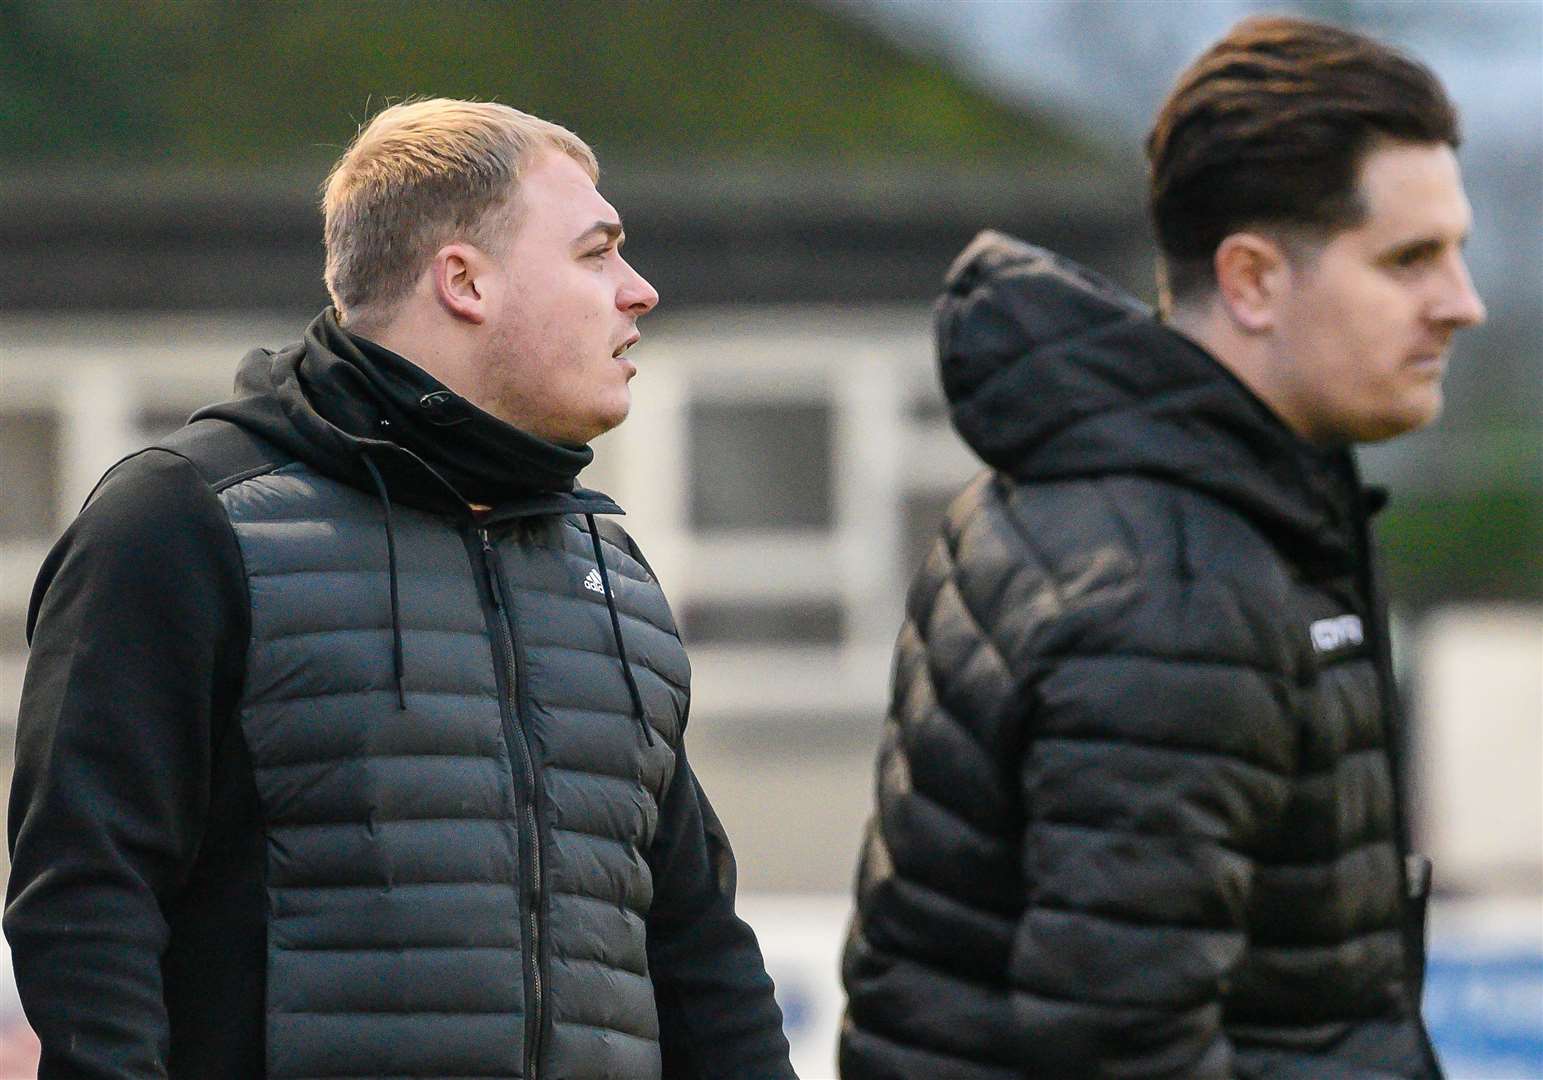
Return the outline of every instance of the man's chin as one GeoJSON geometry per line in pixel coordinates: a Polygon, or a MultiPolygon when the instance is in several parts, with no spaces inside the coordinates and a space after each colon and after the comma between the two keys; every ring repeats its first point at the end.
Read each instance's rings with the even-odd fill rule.
{"type": "Polygon", "coordinates": [[[1430,386],[1422,396],[1420,401],[1414,404],[1410,411],[1410,423],[1405,431],[1414,431],[1422,429],[1434,423],[1442,414],[1444,407],[1444,396],[1439,382],[1430,386]]]}
{"type": "Polygon", "coordinates": [[[1350,441],[1357,443],[1378,443],[1431,426],[1440,417],[1443,407],[1443,399],[1439,389],[1434,389],[1429,398],[1416,402],[1411,402],[1402,410],[1365,418],[1351,435],[1350,441]]]}
{"type": "Polygon", "coordinates": [[[586,444],[593,439],[614,429],[624,422],[629,415],[631,403],[630,399],[613,408],[597,414],[593,419],[588,437],[583,440],[586,444]]]}

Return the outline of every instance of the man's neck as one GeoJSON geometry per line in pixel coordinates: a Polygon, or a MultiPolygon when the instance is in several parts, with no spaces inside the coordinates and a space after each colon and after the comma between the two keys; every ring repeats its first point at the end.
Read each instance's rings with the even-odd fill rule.
{"type": "Polygon", "coordinates": [[[1175,307],[1165,315],[1165,322],[1172,329],[1196,343],[1232,374],[1293,432],[1305,440],[1312,441],[1306,427],[1295,415],[1292,398],[1278,359],[1272,353],[1266,340],[1259,336],[1242,333],[1224,314],[1212,309],[1199,310],[1175,307]]]}

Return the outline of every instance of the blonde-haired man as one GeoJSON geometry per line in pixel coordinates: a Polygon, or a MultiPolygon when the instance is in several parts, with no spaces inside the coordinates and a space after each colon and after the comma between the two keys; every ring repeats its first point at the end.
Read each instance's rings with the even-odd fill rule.
{"type": "Polygon", "coordinates": [[[617,505],[575,483],[593,438],[626,418],[637,322],[659,297],[621,256],[622,221],[596,189],[595,157],[573,133],[502,105],[429,99],[387,108],[359,133],[325,186],[327,283],[334,300],[294,346],[243,360],[235,400],[201,410],[184,430],[114,467],[46,561],[35,592],[10,820],[13,869],[5,918],[24,1007],[43,1044],[42,1076],[682,1078],[792,1076],[781,1019],[754,935],[734,914],[734,861],[723,832],[684,755],[690,667],[663,595],[636,544],[609,520],[617,505]]]}

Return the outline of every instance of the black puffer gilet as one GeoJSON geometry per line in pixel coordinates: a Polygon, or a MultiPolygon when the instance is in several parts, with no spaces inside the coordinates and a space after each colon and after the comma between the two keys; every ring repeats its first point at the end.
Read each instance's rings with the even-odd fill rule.
{"type": "Polygon", "coordinates": [[[474,1076],[648,1080],[659,1075],[658,1021],[646,961],[644,919],[653,893],[645,852],[672,775],[685,705],[688,664],[664,598],[620,531],[605,526],[604,559],[652,740],[645,739],[626,685],[589,535],[579,518],[547,515],[506,522],[484,534],[423,511],[397,505],[393,525],[403,667],[400,703],[393,668],[392,587],[381,501],[297,462],[234,483],[219,494],[238,538],[251,593],[252,627],[240,726],[253,760],[266,840],[266,889],[269,907],[266,1025],[268,1075],[277,1077],[474,1076]]]}

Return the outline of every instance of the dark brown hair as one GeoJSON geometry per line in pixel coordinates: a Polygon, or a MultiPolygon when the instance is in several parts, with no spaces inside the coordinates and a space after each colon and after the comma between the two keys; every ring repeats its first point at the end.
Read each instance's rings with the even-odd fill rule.
{"type": "Polygon", "coordinates": [[[1433,73],[1417,61],[1368,37],[1323,23],[1290,17],[1252,17],[1239,23],[1183,72],[1160,110],[1145,146],[1150,167],[1149,204],[1170,296],[1183,299],[1214,288],[1212,257],[1225,236],[1244,228],[1272,227],[1321,235],[1358,224],[1366,213],[1357,196],[1358,170],[1366,154],[1380,138],[1457,147],[1460,139],[1457,113],[1433,73]]]}

